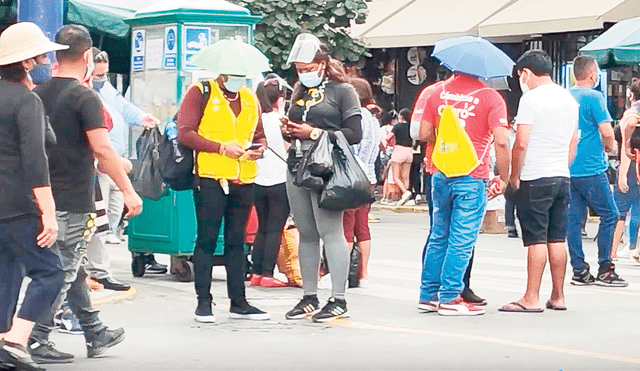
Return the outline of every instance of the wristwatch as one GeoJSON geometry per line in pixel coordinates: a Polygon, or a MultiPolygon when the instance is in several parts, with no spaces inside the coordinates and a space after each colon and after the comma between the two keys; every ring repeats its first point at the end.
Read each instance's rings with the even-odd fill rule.
{"type": "Polygon", "coordinates": [[[310,133],[310,139],[315,140],[319,139],[319,138],[322,133],[322,129],[317,128],[313,128],[311,132],[310,133]]]}

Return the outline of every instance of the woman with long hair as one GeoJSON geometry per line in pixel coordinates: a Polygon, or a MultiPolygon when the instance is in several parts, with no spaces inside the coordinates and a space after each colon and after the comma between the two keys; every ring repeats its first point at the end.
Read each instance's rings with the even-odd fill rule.
{"type": "Polygon", "coordinates": [[[45,123],[44,106],[36,94],[29,91],[32,85],[28,73],[37,65],[34,59],[48,52],[68,48],[51,42],[34,23],[22,22],[9,27],[0,36],[0,96],[2,100],[0,107],[0,166],[3,170],[0,174],[0,254],[0,366],[19,369],[44,370],[33,361],[26,346],[30,334],[36,320],[49,311],[59,293],[63,283],[63,273],[58,255],[49,248],[56,242],[58,228],[56,219],[55,206],[50,184],[48,160],[45,150],[45,123]],[[17,317],[13,319],[17,306],[21,285],[25,274],[31,279],[17,317]]]}
{"type": "Polygon", "coordinates": [[[413,141],[410,135],[410,128],[409,119],[410,113],[409,109],[405,108],[398,113],[398,122],[387,136],[388,141],[395,137],[395,143],[390,161],[395,185],[400,189],[401,197],[397,204],[402,205],[407,202],[412,194],[409,188],[410,184],[409,180],[410,176],[411,165],[413,161],[413,150],[412,152],[413,141]]]}
{"type": "MultiPolygon", "coordinates": [[[[294,89],[291,107],[288,112],[289,121],[283,127],[283,134],[291,138],[294,144],[289,151],[289,161],[293,164],[326,132],[331,140],[335,141],[335,132],[340,131],[351,145],[359,143],[362,137],[360,104],[354,88],[348,83],[341,63],[330,56],[328,48],[311,34],[300,34],[296,39],[288,59],[287,63],[293,63],[298,74],[299,82],[294,89]]],[[[292,173],[288,171],[287,180],[287,191],[295,223],[300,233],[299,253],[304,295],[301,301],[285,315],[287,319],[301,319],[312,315],[315,322],[325,322],[348,316],[345,293],[349,267],[349,252],[343,230],[343,212],[326,210],[318,206],[319,192],[294,185],[292,173]],[[329,269],[332,277],[332,296],[321,311],[317,295],[318,275],[321,254],[320,239],[323,241],[329,269]]]]}
{"type": "Polygon", "coordinates": [[[286,188],[286,151],[281,129],[282,124],[281,120],[284,116],[285,98],[287,91],[287,84],[277,75],[258,84],[256,92],[262,108],[262,119],[267,145],[263,158],[256,160],[258,168],[258,173],[254,181],[255,185],[255,205],[258,218],[258,228],[255,238],[252,254],[252,274],[250,284],[254,286],[269,287],[282,287],[288,284],[273,277],[282,232],[290,211],[286,188]]]}
{"type": "MultiPolygon", "coordinates": [[[[371,86],[368,81],[362,78],[352,78],[351,83],[355,88],[360,100],[362,119],[361,123],[362,129],[362,140],[356,147],[355,152],[356,156],[361,160],[364,165],[363,169],[371,185],[372,191],[377,183],[375,171],[375,162],[379,155],[380,131],[379,129],[380,125],[378,121],[367,107],[371,107],[374,102],[371,86]]],[[[356,239],[361,258],[360,262],[359,281],[359,287],[366,288],[369,282],[368,265],[371,248],[371,239],[370,230],[368,225],[369,213],[371,205],[367,204],[355,210],[348,210],[344,212],[344,226],[345,236],[350,247],[353,248],[354,244],[354,237],[356,239]]]]}

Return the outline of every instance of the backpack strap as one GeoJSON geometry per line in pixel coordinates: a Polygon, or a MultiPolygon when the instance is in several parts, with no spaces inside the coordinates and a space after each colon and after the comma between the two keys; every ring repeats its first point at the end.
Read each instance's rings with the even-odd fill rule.
{"type": "MultiPolygon", "coordinates": [[[[202,83],[203,90],[202,91],[202,99],[200,109],[200,115],[198,127],[202,121],[209,100],[211,95],[211,80],[203,80],[202,83]]],[[[194,184],[196,189],[200,189],[200,181],[198,169],[198,164],[197,160],[198,156],[198,151],[193,151],[195,152],[194,157],[194,184]]]]}

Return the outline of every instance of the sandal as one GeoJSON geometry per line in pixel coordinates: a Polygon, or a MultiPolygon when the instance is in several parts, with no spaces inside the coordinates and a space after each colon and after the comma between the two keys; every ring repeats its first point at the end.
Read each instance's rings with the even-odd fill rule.
{"type": "Polygon", "coordinates": [[[566,311],[568,307],[564,306],[558,306],[554,305],[550,300],[546,302],[546,308],[549,309],[559,311],[566,311]]]}
{"type": "Polygon", "coordinates": [[[540,308],[528,308],[526,307],[522,304],[518,302],[512,302],[508,304],[503,306],[504,307],[499,308],[499,311],[506,312],[513,312],[534,313],[540,313],[544,311],[544,309],[540,308]]]}

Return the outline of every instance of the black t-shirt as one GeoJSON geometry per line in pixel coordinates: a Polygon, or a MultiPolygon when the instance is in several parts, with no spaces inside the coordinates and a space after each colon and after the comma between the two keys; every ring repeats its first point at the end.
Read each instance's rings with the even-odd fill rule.
{"type": "MultiPolygon", "coordinates": [[[[362,133],[360,120],[349,120],[352,125],[347,124],[347,120],[355,116],[361,116],[361,109],[359,99],[352,85],[345,83],[340,83],[333,81],[329,81],[323,89],[314,88],[305,90],[304,97],[293,102],[289,111],[288,115],[291,121],[298,122],[303,122],[303,114],[305,110],[304,101],[312,101],[306,117],[306,122],[315,127],[329,131],[342,131],[348,141],[352,144],[359,143],[361,139],[362,133]]],[[[299,85],[296,90],[300,89],[299,85]]]]}
{"type": "Polygon", "coordinates": [[[49,148],[49,160],[51,184],[57,210],[81,213],[86,213],[94,210],[94,157],[85,132],[93,129],[104,128],[104,120],[103,107],[97,92],[82,86],[76,79],[54,77],[48,82],[34,89],[42,100],[44,107],[56,136],[57,143],[49,148]]]}
{"type": "Polygon", "coordinates": [[[49,185],[49,172],[45,150],[45,130],[44,109],[40,99],[23,85],[0,81],[0,96],[2,100],[0,107],[0,220],[25,215],[38,215],[38,210],[33,198],[32,189],[36,187],[49,185]]]}
{"type": "Polygon", "coordinates": [[[400,145],[406,147],[413,147],[413,141],[410,135],[410,123],[400,122],[393,127],[392,132],[394,133],[397,145],[400,145]]]}

